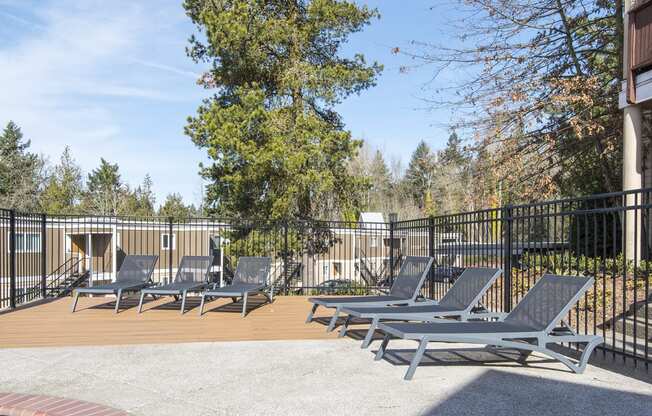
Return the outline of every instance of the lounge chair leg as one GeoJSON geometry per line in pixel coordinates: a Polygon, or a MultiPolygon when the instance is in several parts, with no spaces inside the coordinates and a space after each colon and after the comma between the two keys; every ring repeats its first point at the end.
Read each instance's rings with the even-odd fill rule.
{"type": "Polygon", "coordinates": [[[116,304],[114,312],[115,313],[117,314],[119,310],[119,306],[122,294],[122,290],[118,290],[116,300],[116,304]]]}
{"type": "Polygon", "coordinates": [[[422,359],[428,344],[427,340],[424,339],[420,341],[420,344],[416,352],[406,373],[403,380],[411,380],[418,366],[422,359]]]}
{"type": "Polygon", "coordinates": [[[245,317],[246,316],[246,312],[247,302],[248,294],[246,293],[244,293],[243,301],[243,305],[241,317],[245,317]]]}
{"type": "Polygon", "coordinates": [[[372,321],[368,331],[365,337],[361,346],[361,348],[365,349],[369,346],[372,340],[379,322],[379,318],[378,317],[374,317],[372,321]]]}
{"type": "Polygon", "coordinates": [[[340,333],[339,331],[338,337],[340,338],[345,336],[347,332],[348,326],[350,322],[351,317],[352,316],[348,315],[347,316],[344,323],[341,328],[340,333]]]}
{"type": "Polygon", "coordinates": [[[390,339],[390,335],[386,333],[381,344],[378,350],[374,359],[376,361],[378,361],[382,359],[386,351],[386,349],[390,339]]]}
{"type": "Polygon", "coordinates": [[[204,306],[205,302],[205,298],[206,298],[204,294],[202,294],[201,299],[199,311],[199,316],[201,317],[203,314],[204,306]]]}
{"type": "Polygon", "coordinates": [[[75,311],[79,296],[79,292],[77,291],[75,291],[75,295],[73,301],[71,311],[71,313],[74,313],[75,311]]]}
{"type": "Polygon", "coordinates": [[[337,307],[335,312],[332,317],[326,331],[329,332],[330,332],[335,328],[339,315],[340,311],[340,307],[337,307]]]}
{"type": "Polygon", "coordinates": [[[597,336],[586,345],[578,363],[577,368],[578,368],[576,372],[579,374],[583,373],[585,369],[589,359],[594,349],[604,342],[604,341],[601,337],[597,336]]]}
{"type": "Polygon", "coordinates": [[[232,301],[232,303],[236,303],[237,301],[237,297],[231,297],[232,301]]]}
{"type": "Polygon", "coordinates": [[[145,299],[145,293],[141,292],[140,292],[140,302],[138,302],[138,313],[142,313],[143,311],[143,299],[145,299]]]}
{"type": "Polygon", "coordinates": [[[181,310],[181,314],[183,315],[185,311],[185,306],[187,291],[183,291],[182,297],[181,310]]]}
{"type": "Polygon", "coordinates": [[[313,316],[319,305],[317,304],[313,304],[312,308],[306,320],[306,323],[308,323],[312,322],[313,316]]]}

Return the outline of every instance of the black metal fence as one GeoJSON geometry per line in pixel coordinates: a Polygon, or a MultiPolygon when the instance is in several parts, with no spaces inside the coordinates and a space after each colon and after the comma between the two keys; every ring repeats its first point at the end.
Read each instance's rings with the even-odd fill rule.
{"type": "Polygon", "coordinates": [[[630,360],[647,368],[650,362],[649,347],[652,336],[650,278],[652,256],[650,227],[651,189],[633,191],[513,206],[404,221],[381,223],[306,221],[275,222],[206,218],[185,219],[46,215],[0,210],[0,229],[4,235],[0,240],[0,308],[12,308],[38,298],[67,295],[69,287],[80,284],[94,285],[113,280],[126,254],[159,254],[159,260],[153,276],[154,281],[169,282],[184,255],[214,255],[211,277],[217,282],[229,282],[239,257],[245,255],[267,255],[273,258],[272,283],[284,294],[346,293],[362,294],[387,289],[400,267],[402,258],[407,255],[432,256],[437,260],[422,291],[425,297],[440,298],[466,266],[494,266],[503,268],[503,275],[482,300],[485,307],[499,311],[510,311],[542,274],[593,275],[597,282],[565,320],[580,333],[599,334],[606,338],[603,353],[619,360],[630,360]]]}

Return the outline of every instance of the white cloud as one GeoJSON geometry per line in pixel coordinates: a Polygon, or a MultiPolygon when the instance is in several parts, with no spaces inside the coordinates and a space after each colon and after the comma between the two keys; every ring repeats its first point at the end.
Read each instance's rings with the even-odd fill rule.
{"type": "Polygon", "coordinates": [[[205,92],[194,83],[199,71],[183,53],[183,46],[192,29],[178,2],[122,2],[88,1],[81,2],[55,1],[50,3],[27,6],[23,3],[13,3],[0,13],[0,26],[8,27],[16,39],[0,43],[0,125],[14,119],[32,141],[32,147],[56,162],[65,145],[69,145],[84,170],[89,171],[97,165],[100,157],[119,163],[124,177],[134,184],[141,181],[145,173],[152,174],[159,201],[169,192],[179,192],[190,201],[194,199],[199,181],[196,165],[204,156],[182,133],[185,117],[193,112],[205,92]]]}

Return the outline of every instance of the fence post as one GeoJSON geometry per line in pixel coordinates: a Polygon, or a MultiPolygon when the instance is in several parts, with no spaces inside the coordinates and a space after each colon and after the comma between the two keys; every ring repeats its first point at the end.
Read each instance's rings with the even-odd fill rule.
{"type": "Polygon", "coordinates": [[[10,218],[9,241],[9,263],[10,285],[10,308],[16,308],[16,252],[15,254],[16,246],[16,235],[15,224],[16,226],[15,210],[10,210],[10,218]]]}
{"type": "Polygon", "coordinates": [[[504,226],[503,235],[503,289],[504,293],[503,306],[504,312],[510,312],[512,308],[512,291],[513,287],[512,276],[512,247],[513,243],[512,238],[512,228],[513,222],[511,205],[506,205],[502,211],[502,222],[504,226]]]}
{"type": "Polygon", "coordinates": [[[47,249],[46,242],[47,237],[46,234],[46,223],[47,219],[46,214],[42,214],[41,219],[41,297],[46,299],[47,293],[47,284],[46,279],[47,275],[46,270],[46,247],[47,249]]]}
{"type": "MultiPolygon", "coordinates": [[[[429,217],[428,235],[429,241],[428,245],[429,249],[428,257],[435,258],[435,221],[433,216],[429,217]]],[[[434,298],[434,276],[435,278],[434,267],[437,265],[434,261],[429,273],[429,298],[432,299],[434,298]]]]}
{"type": "Polygon", "coordinates": [[[173,279],[172,271],[173,265],[172,259],[173,251],[174,246],[175,248],[176,242],[173,233],[173,217],[169,217],[168,222],[169,227],[168,234],[169,235],[168,242],[168,273],[169,271],[168,279],[168,283],[172,283],[173,279]]]}
{"type": "Polygon", "coordinates": [[[393,284],[395,274],[394,265],[394,228],[395,224],[394,219],[390,214],[389,223],[389,240],[390,242],[389,247],[390,251],[389,255],[390,265],[390,280],[393,284]]]}
{"type": "Polygon", "coordinates": [[[283,277],[284,283],[283,287],[285,296],[287,295],[289,290],[288,271],[289,271],[288,266],[288,259],[289,255],[288,248],[288,221],[284,219],[283,224],[283,236],[284,240],[283,251],[283,277]]]}

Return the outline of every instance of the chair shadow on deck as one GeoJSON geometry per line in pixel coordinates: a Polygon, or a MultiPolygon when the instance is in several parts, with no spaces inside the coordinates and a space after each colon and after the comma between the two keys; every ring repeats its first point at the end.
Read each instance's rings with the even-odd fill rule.
{"type": "MultiPolygon", "coordinates": [[[[107,302],[85,307],[82,303],[82,298],[80,298],[80,307],[77,308],[77,312],[80,312],[84,310],[90,310],[94,309],[103,310],[109,310],[114,311],[116,303],[116,299],[111,299],[107,302]]],[[[119,309],[118,314],[131,309],[137,308],[139,303],[139,298],[132,296],[124,296],[120,302],[120,311],[119,309]]],[[[147,303],[153,301],[153,299],[149,299],[147,303]]],[[[146,305],[145,301],[143,304],[146,305]]]]}
{"type": "MultiPolygon", "coordinates": [[[[331,316],[320,316],[318,317],[313,317],[312,322],[320,324],[326,327],[330,324],[331,316]]],[[[367,325],[367,326],[371,323],[371,319],[363,318],[351,318],[348,325],[367,325]]],[[[337,320],[336,324],[334,328],[334,332],[338,330],[344,323],[346,319],[346,316],[340,316],[337,320]]],[[[350,326],[347,332],[354,330],[350,326]]]]}
{"type": "MultiPolygon", "coordinates": [[[[221,312],[242,314],[243,300],[244,299],[240,298],[233,302],[229,302],[215,307],[210,305],[215,301],[207,302],[204,310],[204,314],[221,312]]],[[[261,295],[257,295],[248,297],[246,315],[261,307],[270,304],[265,297],[261,295]]],[[[229,298],[221,298],[225,300],[229,298]]],[[[220,299],[216,299],[215,302],[219,300],[220,299]]]]}

